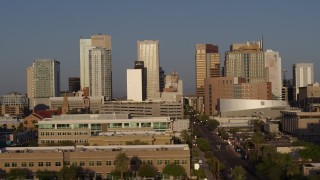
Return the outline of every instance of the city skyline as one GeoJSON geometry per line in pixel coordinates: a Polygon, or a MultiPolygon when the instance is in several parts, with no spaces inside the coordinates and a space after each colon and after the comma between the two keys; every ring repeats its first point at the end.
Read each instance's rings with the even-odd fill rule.
{"type": "Polygon", "coordinates": [[[1,95],[16,91],[23,94],[27,93],[27,83],[26,70],[33,60],[40,58],[58,59],[61,63],[61,90],[68,90],[68,77],[80,77],[79,37],[88,37],[92,34],[109,34],[112,38],[113,64],[112,68],[113,74],[113,92],[114,97],[126,95],[126,69],[132,68],[132,64],[137,60],[136,44],[137,40],[159,40],[160,48],[160,65],[165,70],[165,74],[169,74],[174,71],[178,72],[184,83],[185,94],[195,94],[195,82],[194,53],[195,45],[203,43],[219,45],[220,61],[222,65],[224,60],[224,53],[232,43],[239,43],[257,41],[264,36],[264,49],[271,49],[280,53],[282,60],[282,67],[288,71],[286,77],[292,79],[292,65],[298,63],[314,63],[315,75],[315,81],[319,81],[319,70],[317,43],[320,39],[318,33],[320,29],[319,24],[315,23],[320,14],[317,9],[319,2],[307,2],[309,3],[287,1],[279,2],[253,2],[249,3],[237,2],[231,3],[204,1],[200,3],[189,1],[179,1],[168,4],[156,2],[128,2],[124,4],[119,2],[112,1],[107,3],[91,4],[66,2],[62,3],[46,2],[3,2],[0,7],[1,37],[0,59],[2,63],[0,81],[2,86],[0,90],[1,95]],[[13,80],[6,77],[15,77],[13,80]]]}

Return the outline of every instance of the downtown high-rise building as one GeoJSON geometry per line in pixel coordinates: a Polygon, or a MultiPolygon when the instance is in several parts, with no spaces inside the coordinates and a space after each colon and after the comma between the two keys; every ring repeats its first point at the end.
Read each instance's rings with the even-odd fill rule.
{"type": "Polygon", "coordinates": [[[85,89],[89,89],[89,94],[97,96],[106,96],[106,98],[111,98],[112,90],[112,83],[111,78],[112,80],[111,67],[111,35],[105,35],[99,34],[97,35],[92,35],[90,39],[81,38],[80,41],[80,84],[81,90],[85,89]],[[98,67],[99,64],[104,67],[98,67]],[[103,74],[97,74],[101,72],[103,74]],[[107,77],[105,76],[110,75],[107,77]]]}
{"type": "Polygon", "coordinates": [[[306,86],[314,83],[314,67],[313,63],[298,63],[293,65],[293,92],[293,100],[298,100],[299,88],[302,87],[306,87],[306,86]]]}
{"type": "Polygon", "coordinates": [[[281,72],[282,74],[281,58],[278,52],[270,50],[263,51],[263,44],[262,40],[257,42],[237,43],[230,45],[230,51],[225,52],[225,77],[240,77],[245,78],[247,83],[256,83],[271,82],[272,86],[272,99],[277,100],[282,100],[282,87],[281,72]]]}
{"type": "Polygon", "coordinates": [[[201,97],[205,96],[204,95],[204,83],[206,78],[215,77],[220,77],[220,59],[219,50],[217,45],[209,44],[196,44],[195,57],[195,61],[196,71],[195,69],[196,75],[196,96],[201,97]]]}
{"type": "Polygon", "coordinates": [[[58,97],[60,93],[60,62],[56,60],[52,59],[38,59],[33,61],[33,65],[27,69],[27,74],[28,82],[27,86],[28,92],[30,95],[28,93],[28,97],[35,98],[39,98],[58,97]]]}
{"type": "Polygon", "coordinates": [[[80,78],[78,77],[69,77],[68,81],[69,91],[70,92],[78,92],[80,89],[80,78]]]}
{"type": "Polygon", "coordinates": [[[106,99],[111,100],[112,96],[112,81],[111,60],[111,49],[107,50],[106,48],[95,48],[89,51],[89,82],[90,82],[89,86],[90,96],[104,96],[105,98],[106,99]]]}
{"type": "Polygon", "coordinates": [[[232,44],[230,47],[230,51],[225,52],[225,63],[224,61],[225,69],[225,77],[240,77],[245,78],[246,82],[251,83],[267,82],[267,73],[265,65],[265,55],[262,48],[262,44],[259,40],[259,42],[232,44]]]}
{"type": "Polygon", "coordinates": [[[282,100],[282,81],[281,77],[282,72],[281,57],[279,56],[279,52],[274,51],[270,50],[267,50],[264,52],[265,56],[265,65],[267,72],[267,82],[271,82],[272,86],[272,99],[277,100],[282,100]]]}
{"type": "Polygon", "coordinates": [[[159,60],[159,41],[155,40],[145,40],[143,41],[137,41],[137,49],[138,61],[143,61],[146,72],[146,99],[155,99],[160,98],[160,86],[159,67],[160,69],[159,60]]]}

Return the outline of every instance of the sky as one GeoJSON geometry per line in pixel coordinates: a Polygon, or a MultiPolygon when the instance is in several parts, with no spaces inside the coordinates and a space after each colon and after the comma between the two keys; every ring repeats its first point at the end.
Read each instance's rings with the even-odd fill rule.
{"type": "Polygon", "coordinates": [[[168,75],[175,70],[183,81],[185,94],[193,94],[195,90],[195,44],[200,43],[214,44],[219,46],[221,63],[223,63],[225,51],[229,50],[229,46],[233,43],[259,41],[263,35],[265,49],[270,49],[280,52],[283,69],[287,69],[286,78],[292,78],[292,64],[313,62],[315,71],[315,81],[320,81],[320,55],[319,45],[320,39],[320,1],[277,0],[261,1],[248,0],[240,1],[233,0],[223,1],[204,0],[198,1],[191,0],[157,1],[140,0],[132,1],[117,0],[99,1],[94,0],[90,1],[79,0],[75,1],[33,1],[0,1],[0,96],[12,92],[26,93],[26,68],[32,65],[33,60],[40,58],[53,58],[61,62],[61,91],[68,90],[68,77],[79,77],[79,37],[89,37],[93,34],[103,33],[111,35],[112,41],[112,57],[113,91],[114,97],[126,96],[126,69],[133,68],[134,62],[137,58],[137,40],[160,40],[160,64],[168,75]]]}

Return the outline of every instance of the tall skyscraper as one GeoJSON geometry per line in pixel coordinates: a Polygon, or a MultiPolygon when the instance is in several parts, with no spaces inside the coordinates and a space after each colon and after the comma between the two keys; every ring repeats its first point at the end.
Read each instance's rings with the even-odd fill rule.
{"type": "MultiPolygon", "coordinates": [[[[90,70],[89,63],[89,51],[95,48],[104,48],[111,51],[111,36],[109,35],[103,35],[100,34],[96,35],[92,35],[90,39],[81,38],[80,41],[80,73],[81,89],[83,89],[90,86],[90,73],[89,68],[90,70]]],[[[89,90],[90,92],[90,87],[89,90]]]]}
{"type": "Polygon", "coordinates": [[[272,83],[272,93],[273,99],[277,100],[281,100],[282,98],[282,81],[281,77],[282,70],[281,61],[281,57],[279,56],[279,52],[276,52],[271,50],[267,50],[263,53],[265,53],[265,66],[267,69],[267,81],[272,83]]]}
{"type": "Polygon", "coordinates": [[[80,78],[78,77],[71,77],[68,79],[69,91],[70,92],[78,92],[80,89],[80,78]]]}
{"type": "Polygon", "coordinates": [[[34,96],[34,88],[33,73],[33,66],[29,67],[27,69],[27,94],[28,98],[33,98],[34,96]]]}
{"type": "Polygon", "coordinates": [[[245,78],[246,82],[250,83],[263,82],[267,82],[267,71],[265,65],[265,60],[264,62],[265,57],[262,46],[262,42],[258,42],[234,44],[230,45],[230,51],[225,52],[225,73],[226,77],[241,77],[245,78]]]}
{"type": "Polygon", "coordinates": [[[112,81],[111,60],[111,51],[110,49],[102,48],[95,48],[89,51],[89,82],[90,82],[89,86],[90,96],[105,96],[105,98],[111,100],[112,96],[112,81]]]}
{"type": "Polygon", "coordinates": [[[293,77],[294,93],[293,97],[295,101],[298,99],[299,89],[301,87],[305,87],[310,84],[313,84],[314,82],[314,67],[313,63],[298,63],[293,65],[293,77]]]}
{"type": "MultiPolygon", "coordinates": [[[[33,65],[32,67],[33,72],[32,77],[32,83],[28,83],[28,87],[29,85],[33,86],[33,90],[34,98],[43,98],[54,97],[58,97],[60,92],[60,62],[56,60],[48,59],[38,59],[33,61],[33,65]]],[[[29,76],[31,72],[31,68],[28,68],[28,74],[29,76]]],[[[29,86],[27,89],[31,89],[29,86]]]]}
{"type": "Polygon", "coordinates": [[[147,99],[159,98],[160,96],[159,71],[159,41],[155,40],[146,40],[142,41],[137,41],[137,47],[138,61],[143,61],[147,72],[146,75],[147,82],[146,87],[146,95],[147,99]]]}
{"type": "Polygon", "coordinates": [[[196,70],[196,96],[201,97],[205,96],[204,95],[204,82],[206,78],[215,77],[220,77],[220,59],[219,50],[217,45],[209,44],[196,44],[195,60],[196,70]]]}

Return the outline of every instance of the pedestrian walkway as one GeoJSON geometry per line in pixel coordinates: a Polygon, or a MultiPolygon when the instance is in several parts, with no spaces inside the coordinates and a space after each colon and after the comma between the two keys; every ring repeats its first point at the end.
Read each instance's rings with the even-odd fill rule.
{"type": "Polygon", "coordinates": [[[206,159],[203,152],[200,150],[199,149],[200,154],[199,152],[199,157],[202,161],[202,165],[200,166],[204,169],[207,179],[210,180],[214,180],[213,174],[212,173],[209,168],[208,163],[207,165],[206,159]]]}

